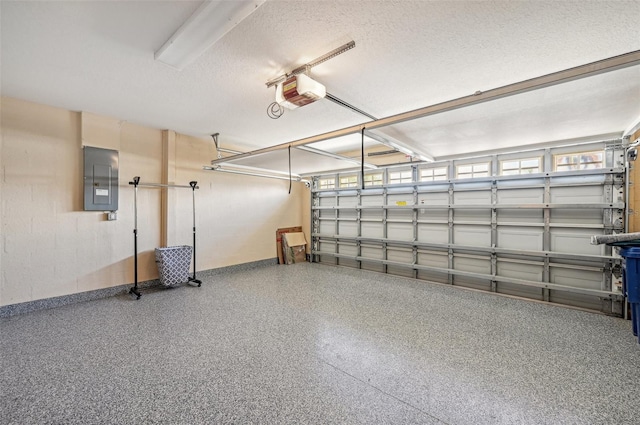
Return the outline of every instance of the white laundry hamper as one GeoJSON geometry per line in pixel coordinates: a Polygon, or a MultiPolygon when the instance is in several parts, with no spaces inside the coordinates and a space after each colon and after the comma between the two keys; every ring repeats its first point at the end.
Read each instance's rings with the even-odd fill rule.
{"type": "Polygon", "coordinates": [[[160,283],[165,286],[175,286],[189,282],[189,271],[192,255],[192,246],[183,245],[155,249],[155,258],[159,274],[160,283]]]}

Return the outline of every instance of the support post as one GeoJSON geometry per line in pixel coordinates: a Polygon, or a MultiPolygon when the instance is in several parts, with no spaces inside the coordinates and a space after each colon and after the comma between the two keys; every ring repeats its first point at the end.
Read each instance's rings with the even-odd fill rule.
{"type": "Polygon", "coordinates": [[[195,203],[195,190],[197,186],[197,181],[190,181],[189,184],[192,189],[192,194],[193,216],[193,265],[194,263],[193,277],[189,277],[189,281],[192,282],[197,283],[200,288],[202,283],[202,282],[196,278],[196,226],[195,203]]]}
{"type": "Polygon", "coordinates": [[[139,175],[133,178],[133,181],[128,183],[134,185],[134,231],[133,229],[134,237],[134,287],[130,289],[129,293],[136,295],[138,301],[141,296],[141,294],[138,289],[138,262],[137,256],[138,252],[137,245],[137,238],[138,234],[137,227],[137,198],[138,186],[140,179],[139,175]]]}

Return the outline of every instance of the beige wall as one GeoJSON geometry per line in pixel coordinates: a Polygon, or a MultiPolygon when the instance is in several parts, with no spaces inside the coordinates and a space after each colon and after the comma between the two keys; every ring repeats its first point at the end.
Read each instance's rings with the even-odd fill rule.
{"type": "MultiPolygon", "coordinates": [[[[177,134],[176,141],[175,176],[176,184],[186,184],[193,180],[197,181],[200,189],[196,190],[197,263],[199,269],[215,268],[276,257],[275,233],[277,228],[302,225],[303,209],[309,209],[309,204],[303,206],[303,194],[309,190],[301,183],[293,183],[291,195],[287,193],[290,184],[286,181],[222,173],[202,170],[202,166],[215,157],[212,138],[198,138],[177,134]]],[[[176,231],[170,231],[169,245],[192,244],[192,193],[188,189],[175,192],[175,204],[169,208],[169,221],[176,231]]]]}
{"type": "MultiPolygon", "coordinates": [[[[302,224],[305,185],[295,184],[291,195],[287,194],[288,182],[207,172],[200,169],[214,156],[210,139],[174,135],[173,145],[166,143],[168,132],[139,126],[115,119],[60,109],[9,98],[2,98],[1,109],[2,138],[0,142],[1,190],[0,306],[121,285],[133,282],[133,188],[127,183],[135,176],[140,176],[142,182],[159,182],[174,178],[176,184],[187,184],[191,180],[197,180],[201,189],[196,190],[198,242],[198,270],[275,258],[275,228],[302,224]],[[82,211],[82,145],[115,149],[119,151],[120,169],[118,220],[106,221],[103,213],[82,211]]],[[[192,244],[191,190],[168,189],[166,205],[166,224],[162,222],[162,190],[140,188],[138,194],[139,263],[138,280],[142,281],[158,277],[152,249],[162,245],[164,232],[169,245],[192,244]]]]}

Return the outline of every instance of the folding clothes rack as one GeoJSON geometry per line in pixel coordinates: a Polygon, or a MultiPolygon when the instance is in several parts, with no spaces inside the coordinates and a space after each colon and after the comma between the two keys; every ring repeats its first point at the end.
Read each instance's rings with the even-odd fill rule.
{"type": "Polygon", "coordinates": [[[134,287],[130,289],[129,293],[136,295],[138,301],[141,296],[141,294],[138,288],[138,266],[137,253],[138,255],[137,242],[138,231],[137,224],[137,197],[138,187],[169,188],[192,188],[193,232],[193,276],[188,278],[189,282],[193,282],[198,284],[198,287],[201,287],[202,282],[196,278],[196,226],[195,203],[195,189],[200,189],[197,185],[197,181],[190,181],[188,186],[186,185],[163,184],[155,183],[140,183],[140,177],[136,176],[128,183],[134,186],[134,264],[134,287]]]}

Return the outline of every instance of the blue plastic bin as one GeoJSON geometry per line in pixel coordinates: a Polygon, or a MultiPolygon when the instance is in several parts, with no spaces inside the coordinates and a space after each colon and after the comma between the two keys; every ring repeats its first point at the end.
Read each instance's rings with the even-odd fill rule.
{"type": "MultiPolygon", "coordinates": [[[[625,247],[620,249],[620,254],[623,258],[623,291],[631,306],[631,315],[633,334],[638,337],[640,326],[640,247],[625,247]]],[[[640,336],[637,341],[640,343],[640,336]]]]}

